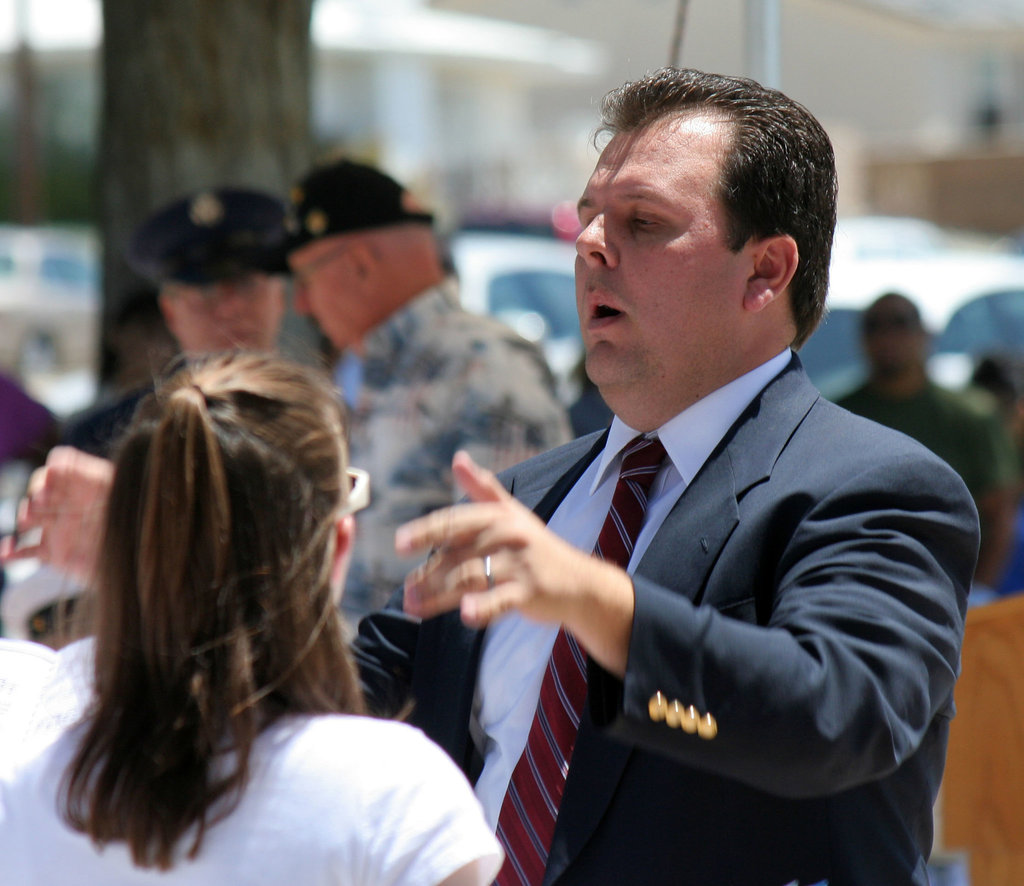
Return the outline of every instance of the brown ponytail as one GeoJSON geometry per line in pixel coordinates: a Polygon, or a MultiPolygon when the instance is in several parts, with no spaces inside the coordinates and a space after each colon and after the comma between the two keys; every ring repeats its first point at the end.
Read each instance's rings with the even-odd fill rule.
{"type": "Polygon", "coordinates": [[[362,712],[363,707],[341,620],[331,599],[330,574],[334,548],[333,515],[346,498],[344,424],[334,391],[312,371],[272,356],[240,355],[218,358],[179,373],[143,405],[119,452],[103,543],[96,609],[96,694],[79,748],[65,776],[65,819],[99,844],[125,840],[137,865],[170,868],[178,842],[194,828],[188,855],[197,854],[208,826],[234,809],[246,785],[253,742],[267,725],[286,713],[362,712]],[[211,765],[225,751],[231,765],[211,765]]]}

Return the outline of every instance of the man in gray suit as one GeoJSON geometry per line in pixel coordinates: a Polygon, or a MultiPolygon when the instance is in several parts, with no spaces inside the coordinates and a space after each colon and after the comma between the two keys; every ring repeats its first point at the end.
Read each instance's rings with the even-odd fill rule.
{"type": "Polygon", "coordinates": [[[960,478],[922,446],[822,400],[794,355],[824,314],[836,195],[834,159],[827,135],[804,107],[754,82],[668,68],[615,91],[604,100],[604,131],[610,136],[579,203],[577,301],[590,375],[616,415],[610,429],[549,452],[495,477],[458,454],[453,468],[470,501],[406,524],[395,537],[400,553],[430,555],[409,577],[390,609],[363,620],[356,651],[371,704],[384,713],[413,700],[412,720],[443,745],[468,774],[509,855],[499,884],[926,884],[934,799],[941,779],[967,596],[978,545],[977,515],[960,478]],[[635,467],[634,454],[642,447],[659,450],[651,465],[635,467]],[[622,558],[608,556],[608,527],[620,535],[622,558]],[[582,673],[565,678],[566,645],[582,673]]]}

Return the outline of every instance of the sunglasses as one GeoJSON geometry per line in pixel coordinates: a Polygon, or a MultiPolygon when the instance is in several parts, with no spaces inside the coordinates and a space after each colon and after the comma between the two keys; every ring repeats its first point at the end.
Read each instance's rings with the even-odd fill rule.
{"type": "Polygon", "coordinates": [[[346,503],[336,512],[336,516],[341,517],[349,515],[366,508],[370,502],[370,477],[366,471],[355,468],[347,468],[346,474],[351,484],[346,503]]]}

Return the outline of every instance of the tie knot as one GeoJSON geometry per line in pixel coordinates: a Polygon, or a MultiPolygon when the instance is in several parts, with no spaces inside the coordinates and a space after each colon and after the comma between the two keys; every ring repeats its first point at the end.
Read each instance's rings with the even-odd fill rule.
{"type": "Polygon", "coordinates": [[[624,449],[622,462],[620,470],[620,479],[632,481],[648,489],[666,456],[666,449],[658,437],[649,438],[641,435],[631,440],[624,449]]]}

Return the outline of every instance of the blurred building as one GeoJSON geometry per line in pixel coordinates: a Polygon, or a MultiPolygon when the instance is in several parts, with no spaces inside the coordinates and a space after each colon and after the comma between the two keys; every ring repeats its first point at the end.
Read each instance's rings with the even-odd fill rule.
{"type": "Polygon", "coordinates": [[[402,180],[411,183],[441,210],[443,220],[454,225],[467,215],[489,213],[512,206],[529,210],[576,198],[581,181],[565,171],[577,167],[574,157],[586,155],[580,131],[538,125],[537,111],[545,94],[575,93],[600,77],[607,66],[607,51],[598,41],[567,35],[538,21],[530,24],[507,22],[493,17],[433,8],[419,0],[316,0],[311,30],[316,50],[313,115],[316,138],[322,143],[339,145],[375,160],[402,180]]]}
{"type": "MultiPolygon", "coordinates": [[[[374,159],[423,190],[452,225],[469,215],[540,216],[562,200],[575,200],[594,161],[588,142],[600,96],[622,81],[673,61],[712,70],[763,75],[754,59],[756,47],[767,48],[774,81],[823,119],[836,144],[841,168],[842,210],[914,214],[949,224],[1006,232],[1024,226],[1017,185],[1024,184],[1024,0],[635,0],[627,4],[614,0],[317,0],[311,28],[315,46],[314,117],[318,142],[374,159]],[[686,11],[682,33],[678,28],[681,5],[686,11]]],[[[0,162],[9,165],[17,140],[19,35],[32,49],[38,99],[35,122],[49,158],[60,155],[67,164],[95,149],[101,0],[0,0],[0,162]]],[[[0,175],[0,206],[14,204],[9,191],[18,175],[0,175]]],[[[45,206],[44,218],[61,213],[45,206]]]]}
{"type": "Polygon", "coordinates": [[[757,43],[767,39],[778,66],[773,83],[808,106],[826,125],[836,145],[840,167],[841,211],[915,215],[952,225],[1006,233],[1024,225],[1024,207],[1019,198],[1024,182],[1024,0],[749,0],[581,0],[434,0],[433,6],[546,26],[605,46],[608,65],[593,81],[536,95],[535,122],[541,130],[593,126],[593,105],[605,91],[628,79],[671,62],[720,72],[764,76],[757,68],[757,43]],[[685,27],[676,52],[679,6],[686,6],[685,27]]]}

